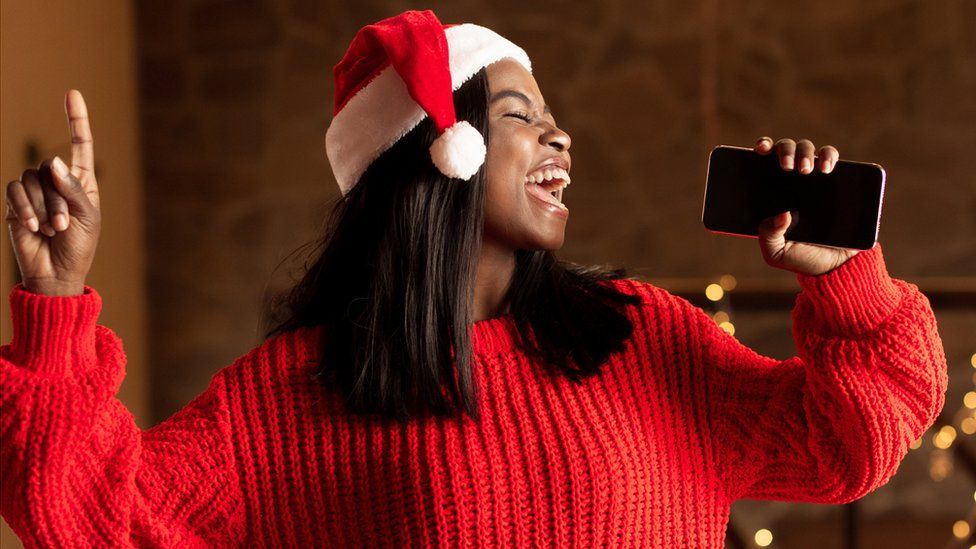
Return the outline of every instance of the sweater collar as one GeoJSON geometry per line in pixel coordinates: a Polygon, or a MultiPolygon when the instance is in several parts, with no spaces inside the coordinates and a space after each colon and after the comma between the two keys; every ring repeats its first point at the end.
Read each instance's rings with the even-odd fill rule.
{"type": "Polygon", "coordinates": [[[502,315],[474,322],[469,325],[472,348],[475,353],[507,352],[517,345],[517,337],[513,312],[510,312],[502,315]]]}

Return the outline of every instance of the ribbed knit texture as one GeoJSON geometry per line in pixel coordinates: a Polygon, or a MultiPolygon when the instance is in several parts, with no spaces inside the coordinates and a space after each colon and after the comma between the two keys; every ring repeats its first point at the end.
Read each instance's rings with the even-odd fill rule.
{"type": "Polygon", "coordinates": [[[701,309],[649,283],[627,280],[613,283],[641,297],[644,305],[628,309],[635,326],[633,337],[603,365],[603,373],[578,385],[550,375],[514,344],[511,314],[472,324],[483,419],[480,426],[467,416],[398,423],[346,413],[339,399],[309,379],[320,328],[305,328],[270,339],[220,370],[200,396],[158,426],[142,432],[116,396],[124,375],[125,355],[116,333],[96,323],[102,298],[89,286],[81,296],[57,297],[32,294],[18,285],[10,295],[15,339],[0,349],[2,462],[0,511],[27,546],[121,546],[172,547],[216,546],[453,547],[722,547],[731,503],[740,498],[833,503],[851,502],[889,481],[912,443],[933,423],[944,402],[948,367],[930,303],[915,285],[889,277],[878,245],[823,276],[796,275],[801,287],[792,315],[798,356],[785,360],[762,357],[719,328],[701,309]]]}

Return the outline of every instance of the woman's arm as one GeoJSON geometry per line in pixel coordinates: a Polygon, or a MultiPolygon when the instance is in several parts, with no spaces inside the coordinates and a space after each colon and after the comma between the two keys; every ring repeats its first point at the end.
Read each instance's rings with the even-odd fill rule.
{"type": "Polygon", "coordinates": [[[90,286],[79,296],[50,296],[28,292],[19,283],[10,294],[14,339],[0,348],[0,426],[2,467],[0,471],[0,512],[26,546],[127,546],[178,547],[239,545],[243,530],[243,506],[230,429],[228,404],[222,371],[215,375],[206,390],[168,420],[146,431],[139,430],[132,415],[115,396],[124,377],[126,360],[121,341],[109,328],[95,324],[101,309],[101,298],[90,286]]]}
{"type": "Polygon", "coordinates": [[[879,244],[873,249],[861,252],[839,267],[820,276],[796,275],[802,289],[793,308],[793,333],[799,356],[782,361],[759,355],[724,331],[700,309],[686,302],[700,346],[700,364],[716,465],[730,499],[766,499],[838,504],[858,499],[887,482],[895,473],[910,444],[921,436],[934,422],[943,405],[948,375],[943,346],[929,301],[914,284],[889,278],[879,244]]]}

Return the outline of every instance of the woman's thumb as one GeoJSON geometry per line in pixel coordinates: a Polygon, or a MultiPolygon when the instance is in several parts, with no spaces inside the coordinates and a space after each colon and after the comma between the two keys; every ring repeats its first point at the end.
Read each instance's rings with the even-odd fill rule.
{"type": "Polygon", "coordinates": [[[789,211],[784,211],[763,221],[759,228],[759,237],[763,243],[774,249],[782,246],[785,242],[784,235],[791,222],[792,218],[789,211]]]}

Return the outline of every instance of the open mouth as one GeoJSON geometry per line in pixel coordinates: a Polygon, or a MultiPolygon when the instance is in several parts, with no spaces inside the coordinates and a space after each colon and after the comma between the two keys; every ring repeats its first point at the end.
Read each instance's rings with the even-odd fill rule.
{"type": "Polygon", "coordinates": [[[568,209],[562,202],[563,191],[571,182],[568,172],[559,167],[554,167],[550,166],[535,171],[526,176],[526,188],[528,192],[539,199],[565,210],[568,209]]]}

